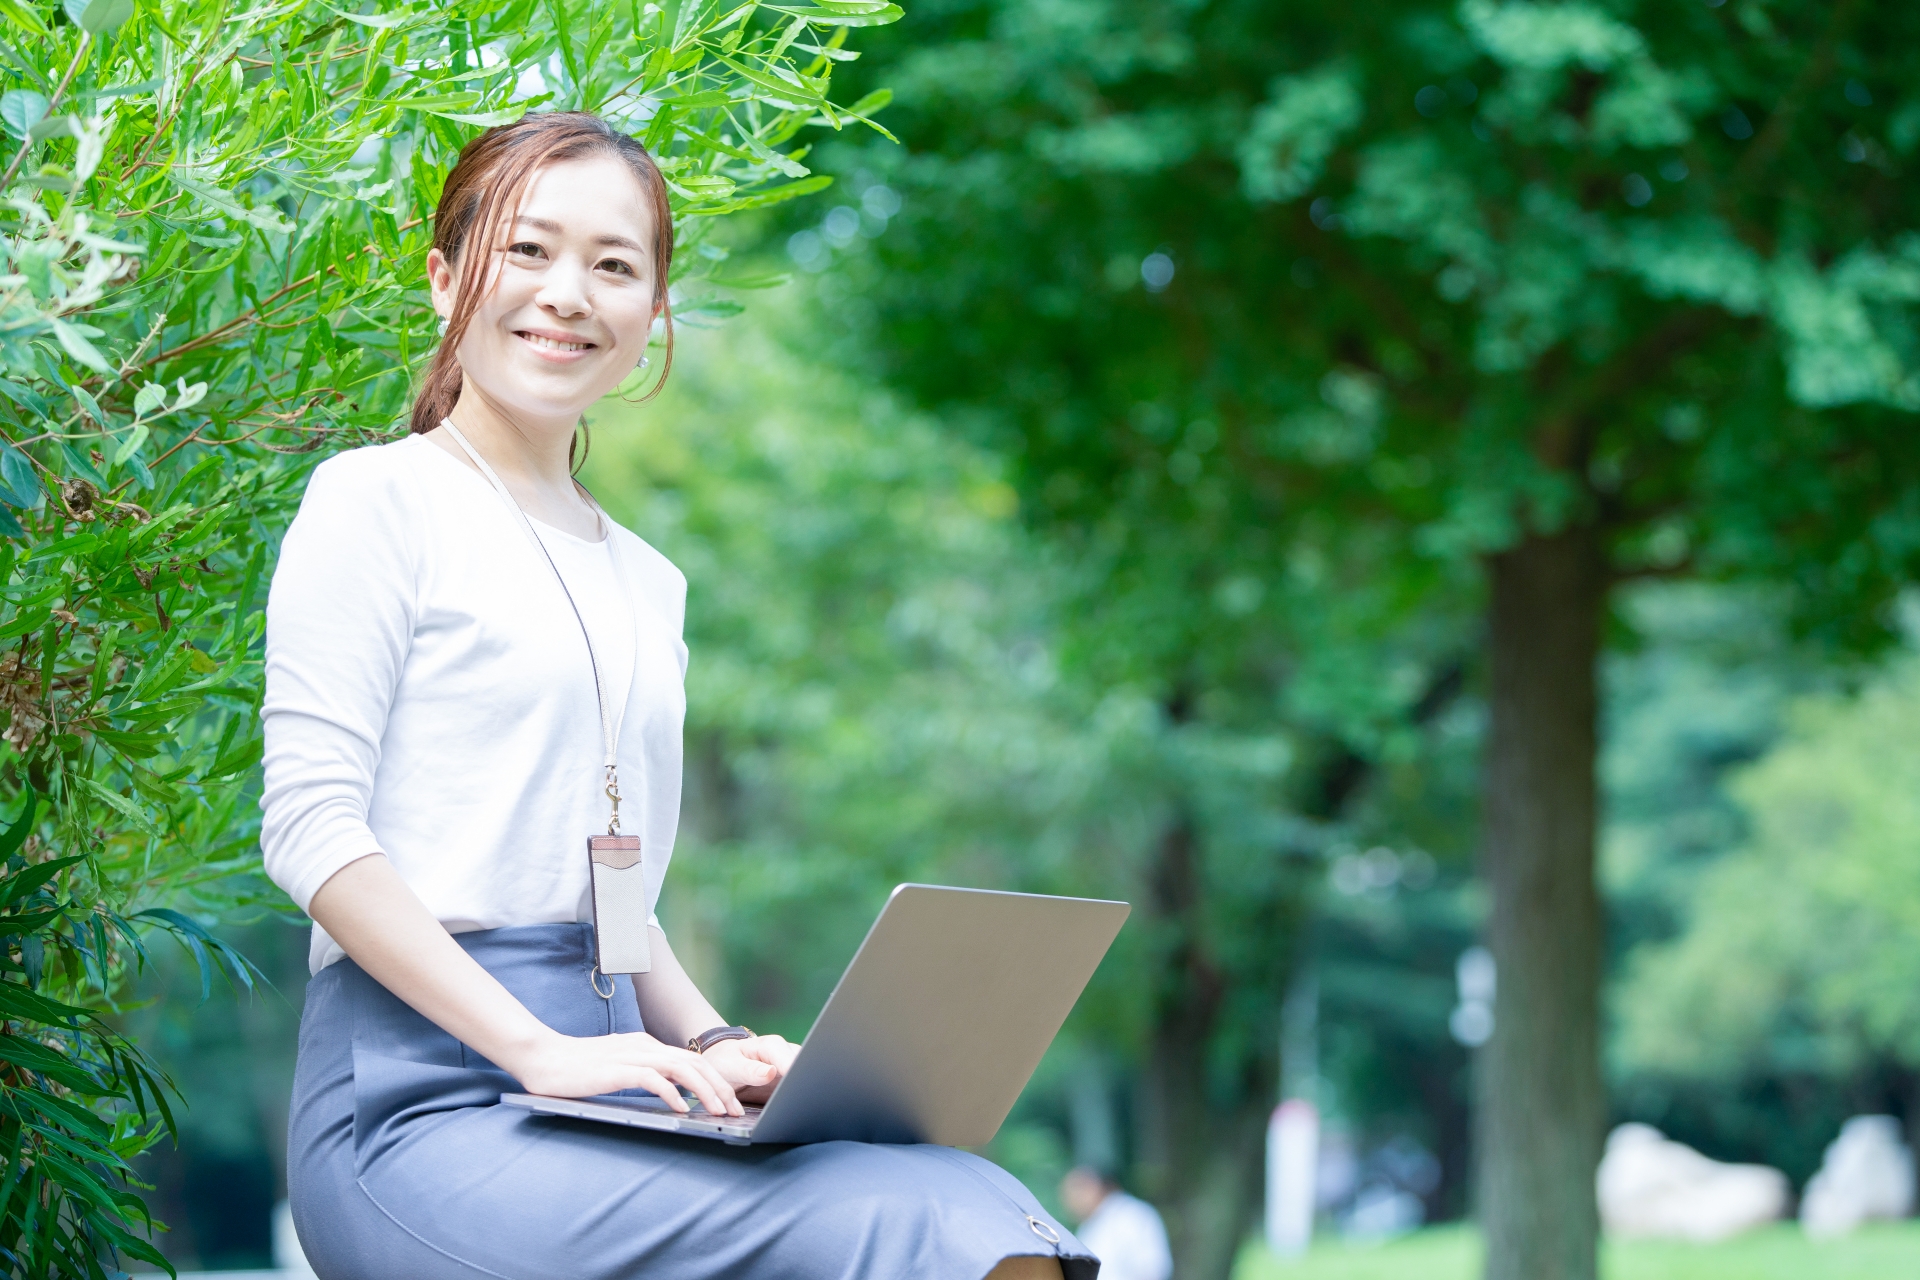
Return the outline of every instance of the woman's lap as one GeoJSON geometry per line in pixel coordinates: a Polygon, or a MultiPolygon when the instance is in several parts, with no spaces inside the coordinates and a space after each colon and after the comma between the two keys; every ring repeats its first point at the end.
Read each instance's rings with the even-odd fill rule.
{"type": "MultiPolygon", "coordinates": [[[[948,1148],[835,1142],[792,1147],[747,1147],[540,1116],[496,1102],[506,1080],[354,971],[328,971],[310,989],[291,1134],[290,1187],[302,1243],[322,1280],[460,1280],[491,1274],[515,1280],[705,1280],[712,1278],[980,1280],[1004,1256],[1054,1252],[1030,1218],[1084,1256],[1015,1179],[984,1160],[948,1148]]],[[[573,1011],[536,1008],[550,1023],[593,1013],[587,1004],[573,1011]]],[[[1068,1260],[1068,1280],[1092,1280],[1093,1266],[1068,1260]]],[[[508,985],[530,993],[524,972],[508,985]]]]}

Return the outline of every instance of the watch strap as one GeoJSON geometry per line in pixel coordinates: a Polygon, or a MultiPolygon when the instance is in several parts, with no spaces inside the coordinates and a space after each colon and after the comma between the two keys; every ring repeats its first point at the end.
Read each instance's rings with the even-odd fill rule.
{"type": "Polygon", "coordinates": [[[724,1041],[753,1039],[755,1034],[748,1028],[743,1026],[720,1026],[704,1031],[689,1039],[687,1046],[692,1052],[703,1053],[713,1046],[724,1041]]]}

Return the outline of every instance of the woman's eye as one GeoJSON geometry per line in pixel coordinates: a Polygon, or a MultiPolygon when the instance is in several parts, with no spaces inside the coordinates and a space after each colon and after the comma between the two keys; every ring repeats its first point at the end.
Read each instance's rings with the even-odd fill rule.
{"type": "Polygon", "coordinates": [[[626,262],[616,259],[605,259],[600,264],[600,269],[628,275],[634,274],[633,268],[626,262]]]}
{"type": "Polygon", "coordinates": [[[539,245],[532,242],[521,242],[510,246],[508,252],[514,254],[532,257],[539,257],[544,256],[544,249],[539,245]]]}

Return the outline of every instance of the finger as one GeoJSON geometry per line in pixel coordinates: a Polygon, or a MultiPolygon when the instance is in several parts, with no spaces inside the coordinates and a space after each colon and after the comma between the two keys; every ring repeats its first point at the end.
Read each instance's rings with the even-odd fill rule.
{"type": "Polygon", "coordinates": [[[776,1034],[762,1037],[756,1037],[753,1056],[769,1064],[780,1074],[784,1075],[799,1052],[799,1048],[776,1034]]]}
{"type": "Polygon", "coordinates": [[[706,1053],[690,1055],[715,1082],[715,1086],[728,1101],[730,1114],[744,1114],[732,1108],[739,1103],[736,1090],[740,1086],[764,1083],[761,1073],[765,1070],[761,1065],[748,1059],[742,1051],[743,1041],[726,1041],[716,1045],[706,1053]]]}
{"type": "Polygon", "coordinates": [[[670,1072],[697,1095],[708,1113],[735,1115],[743,1114],[730,1086],[709,1063],[699,1056],[687,1051],[680,1051],[670,1072]]]}
{"type": "Polygon", "coordinates": [[[635,1079],[636,1087],[645,1089],[657,1095],[675,1111],[684,1114],[690,1110],[681,1096],[678,1088],[662,1072],[649,1067],[640,1067],[636,1073],[635,1079]]]}
{"type": "Polygon", "coordinates": [[[710,1078],[722,1098],[728,1114],[737,1116],[744,1114],[744,1109],[739,1101],[733,1084],[716,1064],[707,1061],[703,1055],[695,1055],[696,1059],[703,1070],[710,1078]]]}

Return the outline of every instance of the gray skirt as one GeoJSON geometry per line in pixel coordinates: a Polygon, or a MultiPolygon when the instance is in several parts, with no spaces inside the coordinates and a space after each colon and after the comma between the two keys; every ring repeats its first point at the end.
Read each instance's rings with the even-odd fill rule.
{"type": "MultiPolygon", "coordinates": [[[[325,968],[307,987],[290,1124],[289,1193],[301,1245],[320,1280],[626,1280],[856,1280],[979,1280],[1009,1255],[1058,1254],[1068,1280],[1095,1280],[1099,1264],[1013,1177],[981,1158],[951,1148],[834,1142],[790,1147],[732,1147],[713,1141],[540,1116],[498,1103],[500,1093],[519,1088],[505,1073],[406,1006],[348,959],[325,968]]],[[[610,1001],[590,989],[591,935],[587,925],[520,926],[456,936],[461,945],[548,1026],[575,1037],[642,1030],[630,983],[624,976],[610,1001]]]]}

